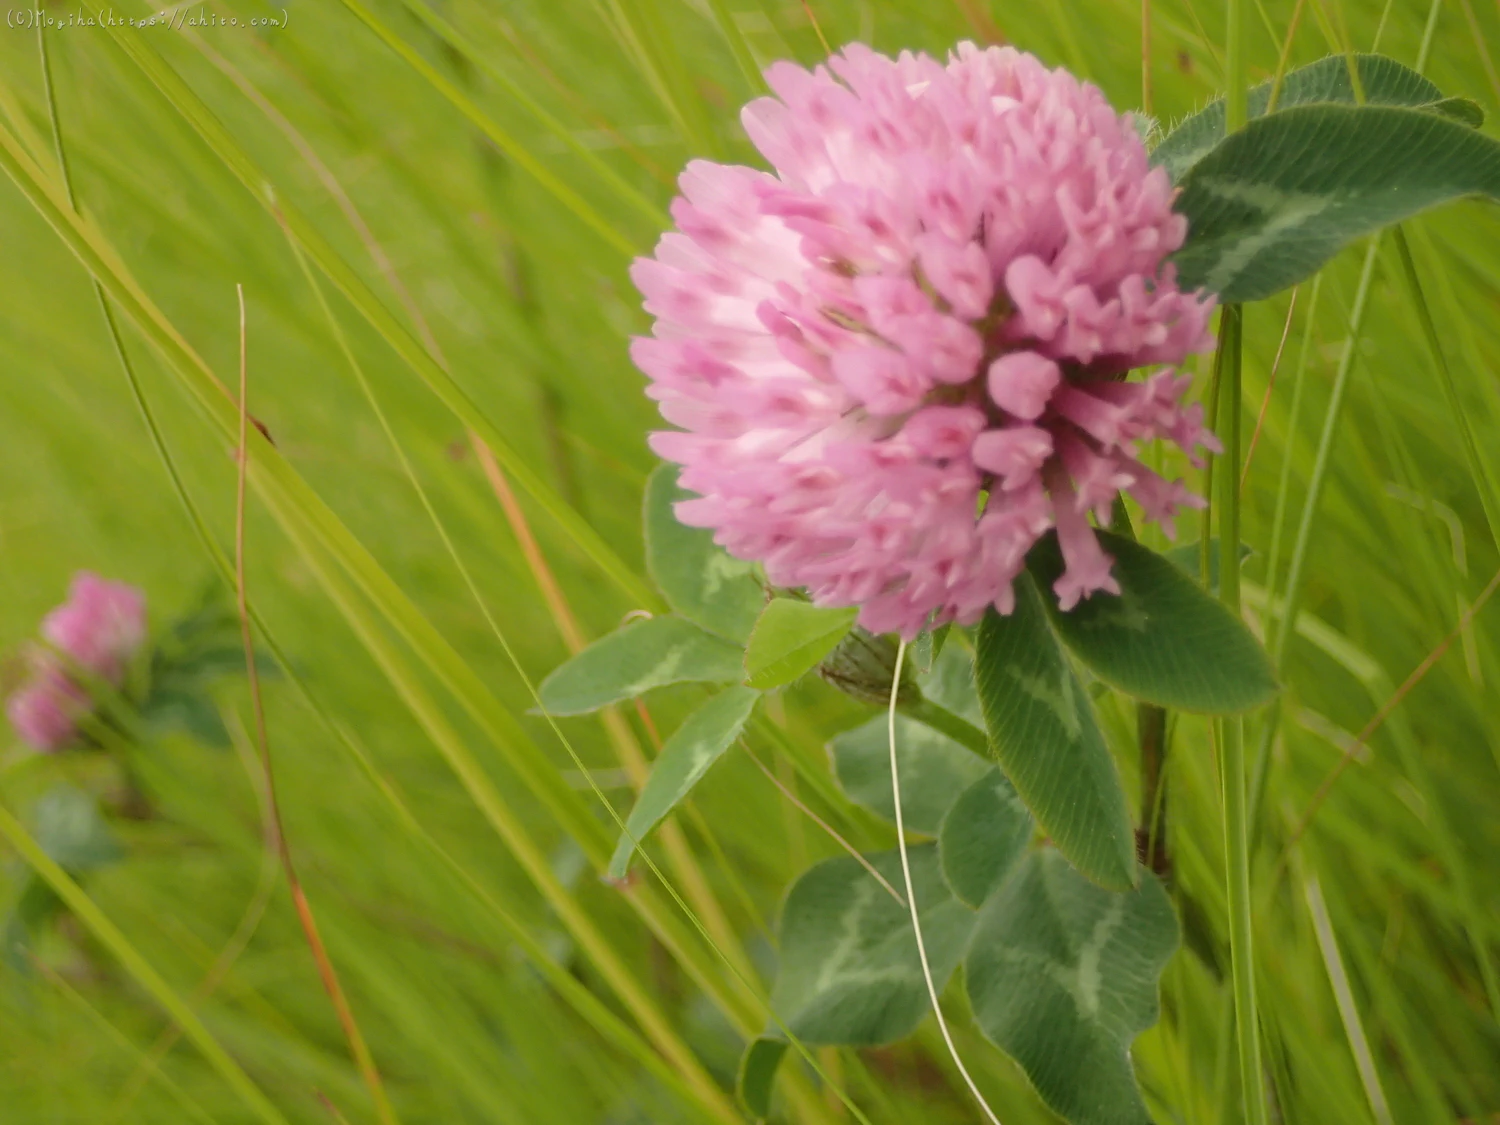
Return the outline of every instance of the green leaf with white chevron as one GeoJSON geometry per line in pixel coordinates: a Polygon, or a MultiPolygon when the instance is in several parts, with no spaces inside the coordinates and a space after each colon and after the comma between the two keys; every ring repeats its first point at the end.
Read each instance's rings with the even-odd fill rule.
{"type": "MultiPolygon", "coordinates": [[[[771,999],[775,1009],[794,1035],[808,1044],[869,1046],[894,1042],[912,1033],[930,1007],[908,908],[890,892],[904,893],[899,853],[893,851],[865,857],[885,883],[850,856],[818,863],[801,877],[789,892],[780,927],[781,966],[771,999]]],[[[952,896],[942,878],[937,848],[930,844],[907,849],[925,945],[936,986],[940,991],[961,960],[976,914],[952,896]]]]}
{"type": "Polygon", "coordinates": [[[714,543],[710,530],[686,526],[677,519],[673,505],[694,495],[678,487],[676,465],[664,464],[657,467],[648,479],[644,500],[644,523],[647,571],[675,612],[717,635],[743,644],[748,638],[764,604],[765,594],[751,563],[734,558],[714,543]]]}
{"type": "MultiPolygon", "coordinates": [[[[1402,106],[1447,116],[1472,127],[1482,124],[1484,113],[1476,103],[1462,98],[1449,98],[1426,77],[1385,55],[1363,54],[1352,56],[1361,85],[1357,96],[1350,70],[1350,57],[1337,54],[1285,73],[1277,94],[1275,112],[1306,104],[1330,103],[1402,106]]],[[[1151,153],[1151,163],[1166,168],[1174,184],[1181,181],[1188,171],[1225,138],[1225,102],[1221,97],[1179,123],[1151,153]]],[[[1247,113],[1250,120],[1265,116],[1275,80],[1268,80],[1247,91],[1247,113]]]]}
{"type": "MultiPolygon", "coordinates": [[[[897,758],[902,795],[902,812],[907,831],[936,834],[945,814],[964,791],[990,769],[976,754],[923,724],[899,714],[895,717],[897,758]]],[[[888,716],[880,715],[830,741],[829,748],[836,779],[847,797],[894,824],[895,810],[890,762],[888,716]]]]}
{"type": "Polygon", "coordinates": [[[1248,302],[1268,297],[1311,276],[1350,241],[1439,205],[1469,196],[1500,197],[1500,143],[1447,116],[1415,109],[1369,105],[1316,104],[1296,107],[1258,118],[1225,139],[1186,173],[1175,208],[1190,221],[1187,242],[1173,257],[1181,286],[1187,289],[1205,288],[1227,302],[1248,302]]]}
{"type": "Polygon", "coordinates": [[[1086,880],[1053,849],[1044,849],[1028,857],[981,911],[965,963],[965,979],[975,1019],[984,1034],[1019,1064],[1048,1106],[1071,1125],[1152,1125],[1138,1090],[1129,1053],[1133,1040],[1157,1020],[1159,976],[1178,944],[1178,925],[1165,891],[1149,873],[1137,889],[1123,893],[1106,891],[1086,880]]]}
{"type": "Polygon", "coordinates": [[[1049,589],[1065,567],[1055,534],[1044,537],[1028,556],[1028,567],[1041,588],[1053,628],[1079,660],[1103,681],[1136,698],[1162,706],[1196,713],[1227,714],[1249,711],[1272,700],[1278,687],[1269,659],[1243,622],[1170,560],[1123,536],[1096,531],[1101,547],[1113,560],[1111,572],[1120,589],[1119,595],[1098,591],[1066,612],[1059,609],[1049,589]]]}
{"type": "Polygon", "coordinates": [[[1086,694],[1049,624],[1042,598],[1029,574],[1022,573],[1014,583],[1015,605],[1012,614],[1003,616],[990,609],[978,630],[975,677],[991,746],[1003,771],[1049,837],[1080,871],[1103,886],[1122,890],[1134,885],[1137,877],[1132,825],[1117,772],[1086,694]]]}
{"type": "Polygon", "coordinates": [[[624,878],[636,847],[688,794],[740,735],[759,697],[760,692],[741,686],[731,686],[710,699],[690,715],[665,743],[630,815],[610,863],[609,876],[615,879],[624,878]]]}
{"type": "Polygon", "coordinates": [[[956,897],[977,910],[1005,881],[1024,854],[1034,834],[1035,822],[1014,788],[999,769],[992,767],[981,774],[952,804],[940,824],[939,843],[944,877],[956,897]]]}
{"type": "Polygon", "coordinates": [[[686,682],[729,683],[742,679],[740,648],[680,617],[669,615],[630,623],[590,645],[547,676],[537,690],[543,708],[553,715],[575,715],[590,712],[620,701],[635,698],[657,687],[686,682]]]}

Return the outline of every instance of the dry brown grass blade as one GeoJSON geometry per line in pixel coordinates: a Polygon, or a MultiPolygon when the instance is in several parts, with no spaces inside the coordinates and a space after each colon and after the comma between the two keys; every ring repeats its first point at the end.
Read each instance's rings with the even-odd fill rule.
{"type": "Polygon", "coordinates": [[[1319,786],[1302,817],[1287,840],[1278,869],[1285,866],[1287,857],[1308,829],[1316,813],[1348,766],[1395,709],[1434,667],[1461,636],[1474,618],[1500,586],[1500,570],[1494,576],[1461,617],[1454,628],[1414,669],[1345,749],[1339,761],[1319,786]]]}
{"type": "Polygon", "coordinates": [[[264,775],[270,825],[297,915],[323,984],[329,996],[356,1065],[368,1089],[381,1125],[399,1125],[377,1068],[333,966],[297,874],[280,813],[249,614],[245,562],[246,545],[245,526],[246,488],[249,458],[247,397],[248,393],[247,326],[243,286],[237,285],[239,316],[239,430],[236,454],[235,565],[237,607],[253,711],[255,735],[264,775]]]}

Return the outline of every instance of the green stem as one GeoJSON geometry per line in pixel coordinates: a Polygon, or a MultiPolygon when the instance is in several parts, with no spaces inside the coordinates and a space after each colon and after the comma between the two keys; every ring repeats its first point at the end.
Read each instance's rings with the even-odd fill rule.
{"type": "MultiPolygon", "coordinates": [[[[1244,718],[1231,716],[1220,721],[1226,872],[1234,1006],[1244,1112],[1247,1125],[1266,1125],[1268,1113],[1262,1063],[1254,979],[1254,950],[1251,912],[1249,828],[1244,751],[1244,718]]],[[[1239,484],[1241,460],[1242,338],[1243,310],[1235,304],[1225,307],[1220,326],[1221,388],[1218,435],[1224,447],[1222,470],[1219,474],[1219,538],[1220,560],[1219,591],[1221,600],[1237,616],[1240,610],[1239,556],[1240,526],[1239,484]]]]}
{"type": "Polygon", "coordinates": [[[1232,132],[1242,127],[1247,122],[1247,71],[1244,55],[1244,31],[1245,15],[1242,0],[1227,0],[1227,26],[1225,66],[1227,81],[1225,100],[1226,122],[1226,132],[1232,132]]]}
{"type": "Polygon", "coordinates": [[[1164,880],[1169,876],[1171,864],[1166,844],[1166,803],[1165,764],[1168,745],[1168,711],[1163,707],[1146,703],[1137,703],[1137,724],[1141,778],[1140,826],[1137,830],[1137,859],[1164,880]]]}
{"type": "Polygon", "coordinates": [[[958,715],[925,697],[918,695],[914,700],[898,702],[898,710],[905,715],[948,737],[988,762],[993,762],[987,735],[981,730],[958,715]]]}

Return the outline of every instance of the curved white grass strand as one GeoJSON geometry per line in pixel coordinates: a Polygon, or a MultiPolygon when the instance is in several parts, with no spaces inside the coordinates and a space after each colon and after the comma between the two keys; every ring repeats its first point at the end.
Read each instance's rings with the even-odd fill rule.
{"type": "Polygon", "coordinates": [[[925,947],[910,868],[905,834],[896,745],[895,723],[897,699],[907,644],[903,640],[898,647],[888,709],[888,733],[891,773],[899,852],[908,906],[922,971],[936,1020],[950,1056],[972,1095],[992,1125],[1002,1125],[999,1119],[983,1097],[960,1057],[941,1009],[925,947]]]}

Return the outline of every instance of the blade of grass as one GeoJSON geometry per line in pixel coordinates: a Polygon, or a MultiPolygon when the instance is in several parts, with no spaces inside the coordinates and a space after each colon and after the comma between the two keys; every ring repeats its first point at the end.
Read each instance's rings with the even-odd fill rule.
{"type": "MultiPolygon", "coordinates": [[[[465,563],[414,470],[383,408],[296,242],[286,233],[293,253],[338,346],[410,484],[489,629],[501,645],[517,674],[530,686],[530,682],[499,623],[465,563]]],[[[470,442],[520,544],[522,552],[570,652],[576,655],[587,644],[560,588],[548,566],[520,508],[487,446],[471,431],[470,442]]],[[[710,888],[677,825],[669,823],[661,833],[677,878],[684,884],[686,897],[703,921],[716,946],[748,980],[756,977],[754,968],[710,888]]],[[[628,727],[612,707],[601,718],[636,791],[644,784],[649,768],[628,727]]],[[[412,306],[420,330],[426,331],[424,320],[412,306]]],[[[603,793],[596,790],[596,796],[614,813],[603,793]]],[[[554,732],[566,743],[555,723],[554,732]]]]}
{"type": "Polygon", "coordinates": [[[386,1093],[381,1076],[318,929],[315,916],[299,879],[281,815],[248,607],[245,524],[247,475],[250,461],[248,399],[248,331],[243,285],[236,285],[239,317],[239,424],[235,500],[235,571],[236,601],[252,706],[256,741],[265,782],[270,827],[300,925],[351,1052],[382,1125],[398,1125],[398,1119],[386,1093]]]}
{"type": "MultiPolygon", "coordinates": [[[[1393,691],[1346,749],[1339,761],[1319,785],[1307,807],[1286,841],[1283,861],[1306,832],[1318,810],[1326,800],[1339,778],[1377,731],[1407,696],[1427,675],[1462,635],[1477,614],[1500,587],[1500,572],[1498,572],[1461,615],[1457,624],[1444,638],[1414,669],[1404,682],[1393,691]]],[[[1481,965],[1488,959],[1479,948],[1481,965]]],[[[1486,975],[1493,977],[1493,970],[1486,975]]]]}
{"type": "Polygon", "coordinates": [[[470,795],[557,916],[664,1057],[668,1058],[693,1088],[699,1101],[724,1123],[737,1121],[737,1113],[645,989],[620,959],[616,951],[559,880],[547,858],[496,787],[471,758],[461,739],[377,624],[357,593],[344,582],[300,519],[290,519],[283,525],[329,598],[337,605],[367,650],[465,786],[470,795]]]}
{"type": "Polygon", "coordinates": [[[1285,349],[1292,327],[1299,288],[1295,287],[1291,290],[1286,319],[1267,379],[1267,384],[1261,408],[1257,416],[1256,423],[1246,450],[1238,486],[1242,493],[1247,481],[1250,467],[1268,412],[1285,349]]]}
{"type": "MultiPolygon", "coordinates": [[[[302,248],[376,331],[454,413],[486,441],[514,480],[553,518],[578,547],[634,601],[648,608],[659,608],[656,596],[577,513],[569,507],[518,455],[472,399],[381,302],[358,275],[245,152],[192,90],[140,36],[110,37],[257,200],[294,234],[302,248]]],[[[95,14],[87,0],[83,0],[83,10],[95,14]]],[[[626,254],[634,250],[628,245],[620,246],[626,254]]]]}
{"type": "Polygon", "coordinates": [[[626,52],[669,114],[676,122],[691,147],[702,154],[717,158],[722,155],[722,145],[705,112],[703,99],[694,90],[670,23],[655,0],[596,0],[596,6],[607,12],[626,52]]]}
{"type": "Polygon", "coordinates": [[[731,51],[752,95],[759,96],[768,92],[768,88],[746,38],[728,7],[727,0],[708,0],[710,10],[731,51]]]}
{"type": "Polygon", "coordinates": [[[1315,874],[1306,874],[1302,880],[1304,896],[1327,974],[1351,1051],[1377,1125],[1393,1125],[1393,1118],[1381,1084],[1373,1053],[1366,1035],[1323,896],[1320,882],[1315,874]]]}
{"type": "MultiPolygon", "coordinates": [[[[196,1007],[211,996],[248,946],[265,915],[280,872],[280,864],[271,830],[271,821],[264,781],[253,747],[236,714],[221,706],[221,715],[253,789],[260,809],[262,837],[265,845],[254,891],[234,931],[187,1001],[196,1007]]],[[[159,1035],[130,1079],[120,1091],[102,1125],[111,1125],[120,1120],[159,1069],[161,1063],[180,1037],[182,1029],[170,1023],[159,1035]]]]}
{"type": "Polygon", "coordinates": [[[1393,233],[1393,239],[1400,259],[1403,279],[1413,307],[1416,311],[1426,343],[1439,377],[1439,383],[1461,441],[1465,461],[1473,484],[1478,492],[1493,542],[1500,548],[1500,489],[1496,483],[1491,465],[1487,463],[1481,454],[1468,412],[1465,408],[1441,343],[1404,231],[1398,227],[1393,233]]]}
{"type": "MultiPolygon", "coordinates": [[[[566,783],[469,667],[415,608],[384,571],[271,445],[257,433],[249,439],[258,450],[250,482],[285,529],[295,528],[302,543],[312,534],[325,547],[457,699],[600,871],[605,867],[612,843],[566,783]]],[[[211,422],[230,438],[236,431],[235,413],[227,393],[208,367],[144,294],[94,227],[62,203],[41,172],[18,147],[8,130],[0,130],[0,162],[68,245],[159,350],[211,422]]],[[[747,1034],[755,1034],[760,1018],[744,999],[725,991],[717,974],[695,950],[693,937],[644,887],[627,899],[695,980],[747,1034]]],[[[460,776],[482,810],[491,805],[484,773],[457,739],[444,743],[462,769],[460,776]]],[[[339,604],[349,615],[352,602],[339,604]]]]}
{"type": "MultiPolygon", "coordinates": [[[[142,1054],[139,1048],[84,996],[69,984],[66,979],[49,965],[33,955],[30,959],[32,966],[75,1007],[92,1021],[122,1053],[130,1057],[139,1058],[142,1054]]],[[[176,1082],[153,1066],[146,1070],[168,1093],[186,1113],[196,1121],[214,1125],[214,1120],[199,1102],[190,1097],[176,1082]]]]}
{"type": "MultiPolygon", "coordinates": [[[[255,621],[287,675],[296,683],[304,699],[364,769],[367,775],[403,815],[403,824],[412,829],[451,866],[471,891],[476,891],[492,912],[497,914],[512,936],[527,948],[553,985],[605,1034],[655,1070],[659,1067],[655,1053],[636,1051],[637,1038],[568,974],[552,963],[542,946],[498,907],[498,903],[417,825],[397,796],[384,784],[368,759],[316,701],[257,615],[255,621]]],[[[176,494],[221,577],[233,590],[236,576],[186,488],[139,383],[119,335],[107,302],[103,307],[112,340],[135,401],[176,494]]],[[[146,321],[136,320],[145,330],[156,329],[155,340],[169,360],[187,360],[190,368],[195,361],[212,380],[212,375],[147,301],[137,308],[146,321]]],[[[87,239],[71,246],[98,279],[101,261],[107,260],[120,271],[109,275],[129,297],[141,296],[121,266],[111,258],[107,247],[90,246],[103,256],[97,257],[80,248],[91,244],[87,239]]],[[[664,1070],[657,1075],[684,1091],[674,1071],[664,1070]]],[[[40,189],[44,199],[47,189],[38,181],[32,185],[40,189]]],[[[56,218],[76,218],[71,209],[56,218]]],[[[8,165],[7,171],[36,171],[8,165]]]]}
{"type": "Polygon", "coordinates": [[[49,856],[7,809],[0,805],[0,834],[22,859],[52,889],[76,918],[88,929],[134,981],[183,1029],[184,1034],[258,1119],[268,1125],[290,1125],[284,1116],[223,1048],[194,1013],[87,894],[49,856]]]}
{"type": "MultiPolygon", "coordinates": [[[[626,254],[635,253],[635,243],[621,234],[539,161],[528,150],[431,65],[360,0],[342,0],[351,13],[458,110],[478,130],[598,232],[612,247],[626,254]]],[[[594,152],[579,142],[575,133],[536,102],[515,80],[469,45],[460,33],[423,0],[404,0],[408,11],[507,93],[550,134],[576,156],[618,196],[654,226],[665,226],[669,219],[661,207],[637,191],[594,152]]]]}

